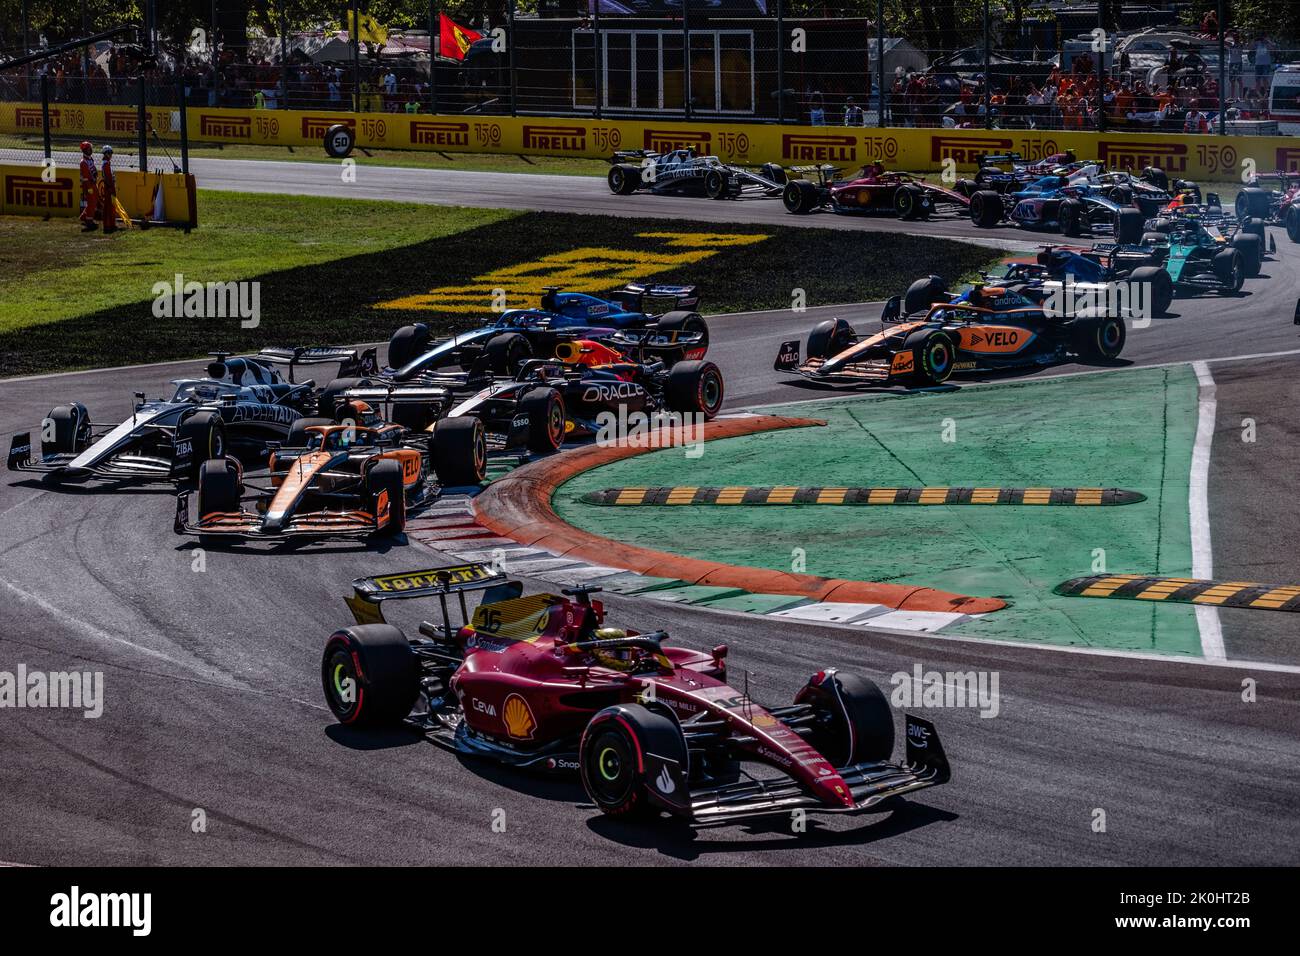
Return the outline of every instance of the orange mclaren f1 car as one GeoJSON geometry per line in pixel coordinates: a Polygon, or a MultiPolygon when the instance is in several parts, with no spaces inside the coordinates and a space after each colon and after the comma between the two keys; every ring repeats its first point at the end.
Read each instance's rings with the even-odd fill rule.
{"type": "Polygon", "coordinates": [[[439,420],[430,433],[414,434],[401,426],[381,421],[365,403],[354,402],[340,408],[341,422],[330,419],[301,419],[295,423],[284,446],[273,448],[269,463],[269,487],[253,488],[249,496],[240,464],[235,459],[210,459],[200,466],[197,490],[198,520],[189,520],[189,490],[178,496],[174,531],[207,539],[238,538],[260,540],[307,538],[390,536],[404,531],[408,511],[435,498],[440,485],[474,485],[484,480],[488,447],[481,420],[461,416],[439,420]]]}

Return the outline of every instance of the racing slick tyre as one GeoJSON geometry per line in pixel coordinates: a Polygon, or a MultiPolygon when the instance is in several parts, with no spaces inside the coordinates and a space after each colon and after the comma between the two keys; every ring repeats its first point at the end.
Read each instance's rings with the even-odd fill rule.
{"type": "Polygon", "coordinates": [[[497,374],[513,376],[518,370],[520,365],[532,357],[532,346],[523,335],[513,332],[507,332],[492,337],[486,344],[485,350],[491,370],[497,374]]]}
{"type": "Polygon", "coordinates": [[[1002,195],[992,190],[981,190],[976,192],[971,196],[970,211],[971,219],[975,226],[982,228],[994,228],[1002,221],[1004,211],[1002,195]]]}
{"type": "Polygon", "coordinates": [[[1300,207],[1294,206],[1288,209],[1285,222],[1286,231],[1289,239],[1294,243],[1300,243],[1300,207]]]}
{"type": "Polygon", "coordinates": [[[1231,247],[1240,252],[1242,257],[1244,273],[1247,278],[1253,278],[1258,276],[1261,270],[1263,246],[1258,236],[1239,231],[1231,240],[1231,247]]]}
{"type": "Polygon", "coordinates": [[[458,416],[440,420],[435,424],[430,448],[434,470],[439,482],[445,487],[479,486],[486,478],[487,448],[485,429],[480,419],[469,416],[458,416]]]}
{"type": "Polygon", "coordinates": [[[901,186],[895,190],[893,203],[895,213],[900,220],[909,221],[928,218],[924,192],[920,188],[905,186],[901,186]]]}
{"type": "Polygon", "coordinates": [[[385,536],[397,535],[404,531],[406,524],[406,505],[405,488],[402,463],[392,459],[380,459],[365,474],[364,485],[377,519],[385,500],[388,511],[388,522],[379,530],[379,534],[385,536]]]}
{"type": "Polygon", "coordinates": [[[952,190],[969,199],[978,189],[978,185],[974,180],[968,179],[958,179],[952,190]]]}
{"type": "Polygon", "coordinates": [[[947,302],[947,285],[941,277],[935,275],[931,275],[925,278],[918,279],[909,286],[903,298],[903,310],[905,314],[928,311],[932,305],[947,302]]]}
{"type": "Polygon", "coordinates": [[[402,632],[390,624],[368,624],[344,628],[334,633],[325,644],[321,668],[322,685],[329,708],[342,724],[369,728],[397,725],[409,714],[418,697],[420,674],[418,660],[402,632]]]}
{"type": "Polygon", "coordinates": [[[197,501],[200,518],[216,513],[236,513],[240,511],[240,499],[243,491],[242,476],[237,462],[226,458],[205,460],[199,467],[197,501]]]}
{"type": "Polygon", "coordinates": [[[1240,249],[1223,249],[1215,255],[1212,261],[1212,267],[1215,275],[1221,285],[1220,291],[1224,293],[1232,293],[1239,292],[1244,284],[1245,274],[1245,266],[1240,249]]]}
{"type": "Polygon", "coordinates": [[[1167,174],[1164,170],[1157,167],[1147,167],[1142,170],[1140,177],[1142,180],[1157,188],[1167,192],[1169,188],[1169,182],[1167,174]]]}
{"type": "Polygon", "coordinates": [[[80,402],[54,407],[45,419],[52,424],[52,441],[46,442],[43,435],[47,433],[47,426],[42,425],[42,455],[61,454],[78,454],[90,445],[91,428],[88,411],[80,402]]]}
{"type": "Polygon", "coordinates": [[[1146,245],[1156,245],[1163,244],[1167,239],[1166,234],[1156,231],[1143,231],[1141,239],[1141,244],[1146,245]]]}
{"type": "Polygon", "coordinates": [[[333,418],[314,417],[310,418],[299,418],[294,421],[284,442],[283,447],[292,449],[305,448],[308,443],[310,433],[308,429],[315,427],[330,426],[337,423],[333,418]]]}
{"type": "Polygon", "coordinates": [[[1115,361],[1122,352],[1126,339],[1126,327],[1122,318],[1112,317],[1104,317],[1100,319],[1080,323],[1076,335],[1074,345],[1077,354],[1086,361],[1097,363],[1106,363],[1115,361]]]}
{"type": "Polygon", "coordinates": [[[1115,232],[1116,241],[1122,244],[1138,244],[1143,234],[1145,218],[1140,210],[1125,208],[1118,210],[1116,215],[1115,232]]]}
{"type": "Polygon", "coordinates": [[[527,414],[529,419],[529,433],[527,447],[533,454],[550,454],[559,450],[565,439],[567,416],[563,397],[557,389],[548,387],[538,387],[530,390],[521,397],[518,407],[520,412],[527,414]]]}
{"type": "Polygon", "coordinates": [[[808,337],[806,355],[808,359],[817,358],[826,358],[836,355],[851,345],[855,337],[853,330],[847,321],[839,318],[818,323],[811,331],[808,337]]]}
{"type": "MultiPolygon", "coordinates": [[[[703,333],[699,349],[703,350],[700,354],[707,350],[709,339],[707,323],[699,313],[681,310],[669,312],[659,318],[656,325],[660,332],[674,332],[703,333]]],[[[672,356],[663,355],[664,361],[670,365],[672,356]]]]}
{"type": "Polygon", "coordinates": [[[827,671],[814,676],[796,695],[794,703],[811,705],[814,714],[813,731],[808,742],[837,768],[859,763],[886,761],[891,757],[894,745],[894,723],[888,700],[875,683],[856,674],[827,671]]]}
{"type": "Polygon", "coordinates": [[[1150,227],[1150,230],[1166,236],[1171,232],[1175,221],[1171,218],[1162,216],[1155,219],[1150,227]]]}
{"type": "Polygon", "coordinates": [[[1270,211],[1271,196],[1269,190],[1253,187],[1248,187],[1241,190],[1238,194],[1235,201],[1235,213],[1238,219],[1242,221],[1252,218],[1266,219],[1270,211]]]}
{"type": "Polygon", "coordinates": [[[1241,225],[1240,232],[1246,234],[1255,236],[1259,239],[1261,251],[1266,248],[1267,242],[1266,224],[1264,219],[1253,217],[1244,221],[1241,225]]]}
{"type": "Polygon", "coordinates": [[[768,162],[762,165],[759,171],[762,176],[772,182],[783,186],[787,181],[787,175],[785,169],[780,164],[768,162]]]}
{"type": "Polygon", "coordinates": [[[178,445],[185,440],[191,442],[191,463],[190,477],[197,478],[202,462],[211,459],[220,459],[225,457],[226,450],[225,427],[219,411],[211,409],[201,409],[182,421],[176,431],[175,440],[178,445]]]}
{"type": "Polygon", "coordinates": [[[806,180],[791,180],[785,184],[782,194],[783,204],[788,212],[796,214],[807,214],[812,212],[821,204],[818,187],[813,183],[806,180]]]}
{"type": "Polygon", "coordinates": [[[675,785],[663,772],[658,779],[651,780],[643,756],[649,753],[675,761],[684,771],[690,766],[687,746],[679,725],[673,718],[638,704],[622,704],[606,708],[593,716],[584,730],[579,743],[579,768],[584,790],[604,815],[629,820],[644,820],[658,816],[660,808],[650,799],[651,787],[670,794],[675,785]]]}
{"type": "Polygon", "coordinates": [[[1062,234],[1068,237],[1078,237],[1082,235],[1083,227],[1086,217],[1086,213],[1083,203],[1076,200],[1067,199],[1060,203],[1058,214],[1059,227],[1062,234]]]}
{"type": "Polygon", "coordinates": [[[388,353],[388,365],[393,369],[401,369],[427,351],[430,338],[428,325],[421,323],[400,327],[390,338],[388,353]]]}
{"type": "Polygon", "coordinates": [[[608,186],[615,195],[629,195],[635,192],[641,183],[642,172],[640,167],[629,164],[619,164],[613,166],[607,175],[608,186]]]}
{"type": "Polygon", "coordinates": [[[355,143],[355,132],[345,124],[334,124],[327,129],[323,138],[323,147],[328,156],[334,159],[342,159],[348,157],[352,153],[355,143]]]}
{"type": "Polygon", "coordinates": [[[914,361],[913,383],[919,386],[940,385],[950,377],[955,360],[955,347],[949,335],[939,331],[922,329],[909,335],[905,341],[903,349],[913,349],[914,361]]]}
{"type": "Polygon", "coordinates": [[[1174,298],[1174,284],[1169,274],[1163,267],[1151,265],[1138,267],[1127,278],[1130,308],[1135,301],[1139,301],[1145,306],[1149,306],[1153,316],[1166,316],[1174,298]]]}
{"type": "Polygon", "coordinates": [[[713,169],[706,173],[704,181],[705,192],[708,198],[717,200],[728,198],[730,191],[730,177],[721,170],[713,169]]]}
{"type": "Polygon", "coordinates": [[[363,385],[367,380],[360,378],[337,378],[329,381],[320,394],[317,404],[317,414],[322,417],[327,418],[332,422],[337,414],[340,403],[339,397],[347,390],[363,385]]]}
{"type": "Polygon", "coordinates": [[[725,389],[721,372],[713,362],[694,360],[679,363],[670,370],[665,388],[665,396],[669,410],[684,413],[700,413],[708,420],[713,419],[719,412],[723,403],[725,389]]]}
{"type": "Polygon", "coordinates": [[[1130,206],[1133,202],[1133,194],[1130,187],[1121,185],[1117,185],[1112,188],[1107,196],[1110,200],[1121,207],[1130,206]]]}

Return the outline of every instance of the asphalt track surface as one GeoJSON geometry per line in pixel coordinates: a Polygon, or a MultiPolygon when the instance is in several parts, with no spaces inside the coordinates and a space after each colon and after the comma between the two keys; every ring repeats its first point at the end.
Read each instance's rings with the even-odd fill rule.
{"type": "MultiPolygon", "coordinates": [[[[330,545],[295,550],[210,551],[200,572],[187,545],[169,531],[173,499],[167,490],[57,490],[12,475],[0,487],[0,670],[102,670],[106,705],[98,720],[60,710],[0,710],[0,860],[37,864],[573,864],[660,863],[860,865],[899,864],[1294,864],[1300,861],[1300,674],[1297,669],[1235,664],[1219,666],[880,634],[695,610],[610,595],[611,620],[643,629],[665,627],[677,642],[702,649],[726,641],[735,682],[749,670],[751,693],[762,702],[786,702],[811,672],[829,664],[886,682],[894,672],[988,670],[1000,675],[1001,711],[991,720],[972,710],[929,711],[953,763],[955,780],[877,816],[811,818],[807,834],[791,834],[787,820],[693,832],[668,822],[649,828],[610,823],[589,806],[576,782],[519,775],[449,754],[411,735],[363,736],[340,730],[324,705],[317,676],[322,642],[348,618],[342,599],[355,576],[427,566],[432,556],[417,547],[330,545]],[[1244,678],[1257,680],[1255,703],[1241,701],[1244,678]],[[206,813],[206,833],[191,832],[197,809],[206,813]],[[505,833],[492,828],[496,810],[504,811],[505,833]]],[[[1292,583],[1299,572],[1296,448],[1300,354],[1211,364],[1219,405],[1209,479],[1215,574],[1231,579],[1292,583]],[[1249,446],[1238,438],[1243,417],[1257,418],[1260,440],[1249,446]]],[[[1300,350],[1300,333],[1292,323],[1297,255],[1279,231],[1280,255],[1241,298],[1179,301],[1177,317],[1131,333],[1126,358],[1143,365],[1300,350]]],[[[54,403],[85,401],[97,421],[126,414],[134,390],[160,393],[186,364],[3,381],[0,438],[36,425],[54,403]]],[[[769,367],[777,342],[801,335],[819,313],[715,316],[711,356],[724,368],[731,407],[820,397],[821,393],[782,384],[769,367]]],[[[1285,613],[1222,610],[1229,655],[1248,646],[1256,659],[1295,664],[1297,627],[1285,613]]],[[[866,321],[877,313],[869,308],[823,310],[866,321]]],[[[413,604],[397,618],[409,626],[420,609],[413,604]]]]}

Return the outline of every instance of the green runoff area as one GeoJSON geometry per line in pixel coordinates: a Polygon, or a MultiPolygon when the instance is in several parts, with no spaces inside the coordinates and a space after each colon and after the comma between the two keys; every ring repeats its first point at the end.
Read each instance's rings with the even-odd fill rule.
{"type": "Polygon", "coordinates": [[[557,490],[552,504],[563,519],[584,530],[635,545],[733,564],[857,580],[922,585],[974,596],[1002,596],[1010,607],[945,628],[944,635],[1198,656],[1202,649],[1192,606],[1061,597],[1051,589],[1070,578],[1100,572],[1190,576],[1189,478],[1196,423],[1197,382],[1190,366],[1174,366],[969,386],[944,392],[828,399],[763,410],[827,421],[826,427],[798,428],[709,442],[697,459],[670,447],[606,465],[571,479],[557,490]],[[765,484],[833,486],[1042,486],[1126,488],[1146,494],[1144,502],[1114,507],[991,506],[738,506],[612,507],[582,503],[581,495],[615,486],[754,485],[765,484]]]}
{"type": "Polygon", "coordinates": [[[493,317],[493,290],[514,274],[535,291],[509,299],[507,308],[536,307],[543,282],[568,286],[572,275],[588,283],[578,291],[612,292],[631,279],[700,285],[706,314],[790,307],[793,285],[805,289],[808,305],[882,299],[907,287],[921,262],[952,276],[969,276],[997,261],[997,250],[927,237],[782,226],[757,226],[451,207],[369,200],[198,191],[199,227],[191,232],[161,228],[83,233],[75,220],[0,216],[0,248],[5,248],[4,279],[0,284],[0,377],[201,357],[216,349],[245,353],[269,346],[350,344],[386,341],[399,326],[422,320],[437,336],[472,328],[493,317]],[[171,284],[179,273],[186,283],[257,282],[260,314],[254,327],[239,318],[155,315],[156,285],[171,284]],[[672,264],[649,274],[646,261],[672,264]],[[467,289],[459,308],[451,308],[460,289],[467,289]],[[795,269],[798,263],[817,263],[816,269],[795,269]]]}

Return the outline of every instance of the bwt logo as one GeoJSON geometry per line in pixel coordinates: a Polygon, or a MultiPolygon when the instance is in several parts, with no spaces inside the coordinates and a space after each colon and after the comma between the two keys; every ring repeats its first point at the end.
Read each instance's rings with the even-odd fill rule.
{"type": "MultiPolygon", "coordinates": [[[[16,127],[20,129],[30,128],[35,129],[40,129],[44,127],[44,123],[42,115],[42,110],[29,108],[15,108],[15,119],[16,127]]],[[[51,129],[56,129],[60,127],[60,111],[52,108],[49,112],[49,124],[51,129]]]]}
{"type": "Polygon", "coordinates": [[[785,134],[782,138],[782,153],[784,158],[790,160],[832,161],[855,161],[857,156],[857,137],[850,135],[838,135],[818,136],[794,134],[785,134]]]}
{"type": "Polygon", "coordinates": [[[1187,168],[1187,145],[1168,143],[1100,141],[1098,151],[1098,160],[1103,166],[1137,173],[1145,167],[1155,167],[1170,172],[1185,172],[1187,168]]]}
{"type": "Polygon", "coordinates": [[[105,110],[105,127],[107,132],[125,132],[132,133],[138,130],[138,118],[136,112],[121,110],[105,110]]]}
{"type": "Polygon", "coordinates": [[[47,182],[39,177],[11,176],[6,179],[5,188],[5,204],[44,209],[72,209],[74,203],[73,184],[70,178],[47,182]]]}
{"type": "Polygon", "coordinates": [[[1012,145],[1011,139],[986,137],[982,138],[931,136],[931,159],[937,163],[947,158],[961,164],[975,164],[979,157],[987,153],[998,153],[1008,151],[1012,145]]]}
{"type": "Polygon", "coordinates": [[[1296,148],[1282,147],[1277,149],[1276,154],[1276,163],[1275,167],[1278,171],[1289,172],[1300,172],[1300,149],[1296,148]]]}
{"type": "Polygon", "coordinates": [[[541,126],[523,125],[523,148],[528,148],[552,150],[583,151],[586,147],[586,128],[576,126],[541,126]]]}
{"type": "Polygon", "coordinates": [[[413,145],[446,146],[469,146],[469,125],[465,123],[410,121],[410,138],[413,145]]]}
{"type": "Polygon", "coordinates": [[[655,129],[649,128],[644,131],[644,149],[662,154],[677,149],[693,148],[699,154],[707,154],[711,146],[711,133],[702,131],[687,130],[655,129]]]}
{"type": "Polygon", "coordinates": [[[200,121],[200,135],[212,136],[235,139],[251,139],[251,117],[223,117],[203,115],[200,121]]]}
{"type": "Polygon", "coordinates": [[[301,121],[301,135],[305,138],[316,138],[323,137],[330,127],[337,125],[343,125],[355,131],[356,123],[354,118],[304,117],[301,121]]]}

